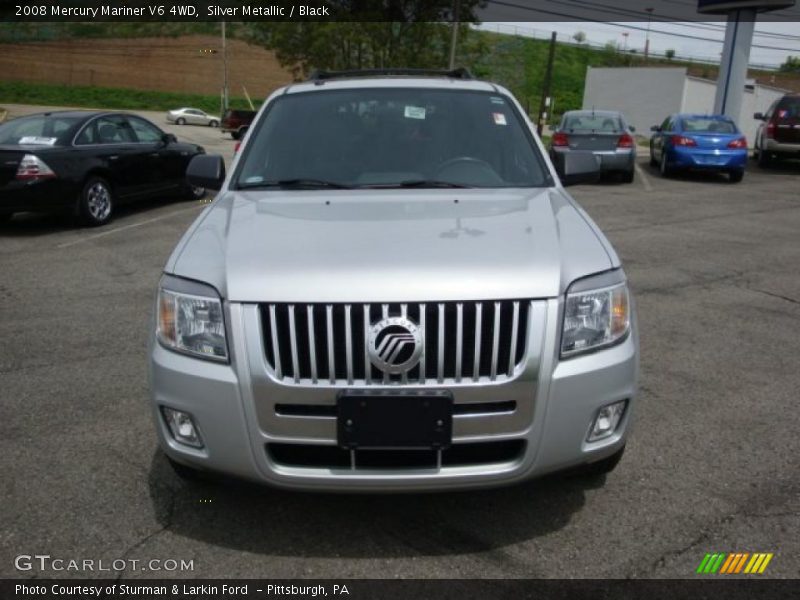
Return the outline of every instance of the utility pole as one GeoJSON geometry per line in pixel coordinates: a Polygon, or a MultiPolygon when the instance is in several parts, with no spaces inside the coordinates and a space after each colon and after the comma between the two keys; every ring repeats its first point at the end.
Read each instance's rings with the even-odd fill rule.
{"type": "Polygon", "coordinates": [[[646,37],[644,52],[644,58],[646,64],[649,56],[649,38],[651,22],[652,14],[655,8],[649,7],[644,9],[648,14],[646,37]]]}
{"type": "Polygon", "coordinates": [[[449,60],[449,70],[455,70],[455,62],[457,39],[459,26],[459,22],[460,0],[453,0],[453,7],[452,14],[453,18],[450,49],[449,60]]]}
{"type": "Polygon", "coordinates": [[[542,134],[547,107],[551,92],[551,86],[552,74],[557,32],[552,31],[549,52],[544,81],[539,113],[537,121],[537,132],[540,136],[542,134]]]}
{"type": "Polygon", "coordinates": [[[223,85],[222,96],[223,108],[222,112],[224,113],[227,109],[229,105],[228,78],[227,44],[226,41],[226,22],[222,21],[221,25],[222,39],[223,69],[223,85]]]}

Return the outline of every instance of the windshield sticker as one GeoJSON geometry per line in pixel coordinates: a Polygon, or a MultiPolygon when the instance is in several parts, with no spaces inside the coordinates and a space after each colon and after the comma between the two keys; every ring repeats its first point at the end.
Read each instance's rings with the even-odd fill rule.
{"type": "Polygon", "coordinates": [[[29,136],[25,136],[19,139],[18,145],[49,145],[51,146],[55,144],[58,138],[48,137],[29,136]]]}
{"type": "Polygon", "coordinates": [[[507,121],[505,115],[502,113],[497,112],[493,113],[493,118],[496,125],[503,125],[503,126],[507,125],[507,121]]]}
{"type": "Polygon", "coordinates": [[[494,97],[490,97],[491,102],[495,104],[504,105],[505,105],[505,101],[501,98],[492,96],[494,97]]]}
{"type": "Polygon", "coordinates": [[[425,119],[426,115],[426,109],[423,107],[419,107],[407,105],[405,108],[404,114],[405,118],[416,119],[425,119]]]}

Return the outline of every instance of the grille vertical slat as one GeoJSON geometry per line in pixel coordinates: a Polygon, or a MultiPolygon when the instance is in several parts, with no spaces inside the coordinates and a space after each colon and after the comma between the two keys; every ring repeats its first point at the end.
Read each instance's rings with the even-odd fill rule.
{"type": "Polygon", "coordinates": [[[457,303],[456,342],[456,355],[455,378],[456,382],[460,382],[462,377],[462,366],[463,344],[463,303],[457,303]]]}
{"type": "Polygon", "coordinates": [[[280,348],[278,342],[277,322],[275,305],[269,305],[269,314],[271,330],[271,337],[275,363],[274,368],[276,376],[280,379],[282,378],[282,372],[280,356],[280,348]]]}
{"type": "Polygon", "coordinates": [[[482,304],[477,302],[475,306],[476,314],[475,322],[474,347],[473,380],[478,382],[480,375],[481,338],[482,330],[482,304]]]}
{"type": "Polygon", "coordinates": [[[371,384],[371,362],[369,356],[369,339],[370,319],[369,315],[370,311],[370,305],[366,303],[363,307],[363,321],[364,343],[364,362],[365,384],[371,384]]]}
{"type": "Polygon", "coordinates": [[[316,357],[315,330],[314,327],[314,305],[309,304],[306,308],[307,310],[308,334],[309,355],[310,361],[311,377],[313,384],[318,382],[317,362],[316,357]]]}
{"type": "Polygon", "coordinates": [[[276,377],[286,383],[322,385],[346,385],[383,383],[389,385],[425,385],[426,381],[433,381],[439,384],[511,378],[526,355],[526,333],[531,306],[529,301],[510,300],[506,301],[353,304],[264,304],[261,309],[265,356],[276,377]],[[371,364],[369,352],[369,338],[372,326],[379,320],[392,317],[405,317],[418,325],[422,338],[423,351],[418,365],[398,375],[383,373],[371,364]]]}
{"type": "Polygon", "coordinates": [[[512,377],[514,372],[515,362],[516,364],[515,358],[517,353],[519,318],[519,311],[520,307],[518,301],[514,301],[513,306],[512,326],[511,335],[509,341],[510,346],[507,376],[512,377]]]}
{"type": "Polygon", "coordinates": [[[336,382],[335,361],[333,330],[333,305],[326,305],[326,319],[328,358],[328,373],[329,379],[332,384],[336,382]]]}
{"type": "Polygon", "coordinates": [[[351,305],[347,304],[345,307],[345,330],[346,352],[346,371],[348,384],[353,384],[353,367],[352,344],[352,338],[353,332],[351,324],[351,305]]]}
{"type": "Polygon", "coordinates": [[[493,333],[492,350],[491,369],[490,380],[495,381],[497,374],[497,369],[499,345],[500,331],[501,303],[496,301],[494,304],[494,316],[493,333]]]}
{"type": "Polygon", "coordinates": [[[445,337],[445,320],[444,303],[438,303],[438,333],[437,346],[438,360],[437,379],[439,383],[442,383],[444,379],[444,359],[445,337]]]}
{"type": "MultiPolygon", "coordinates": [[[[422,330],[423,342],[423,349],[427,348],[426,310],[426,306],[424,303],[420,305],[420,326],[422,330]]],[[[419,374],[419,380],[421,384],[424,384],[426,380],[426,353],[424,350],[420,359],[419,374]]]]}
{"type": "Polygon", "coordinates": [[[294,378],[295,382],[299,382],[300,377],[298,356],[297,347],[297,338],[295,318],[295,305],[289,305],[288,309],[289,319],[290,339],[292,374],[294,378]]]}

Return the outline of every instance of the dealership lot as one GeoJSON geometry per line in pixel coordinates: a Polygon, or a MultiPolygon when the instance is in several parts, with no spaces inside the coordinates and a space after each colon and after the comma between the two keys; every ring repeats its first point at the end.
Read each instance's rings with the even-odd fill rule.
{"type": "MultiPolygon", "coordinates": [[[[167,573],[127,569],[124,578],[168,575],[282,577],[690,577],[706,552],[775,552],[768,576],[800,576],[800,457],[796,328],[800,314],[800,164],[789,165],[767,172],[751,166],[742,184],[730,185],[723,176],[693,175],[666,180],[659,177],[640,151],[636,180],[630,185],[607,183],[572,188],[572,193],[600,225],[623,258],[639,308],[642,355],[641,393],[634,433],[624,460],[603,485],[559,476],[506,489],[454,494],[363,496],[289,493],[236,482],[188,484],[177,479],[157,450],[147,399],[146,346],[154,290],[162,267],[179,236],[202,209],[201,203],[164,201],[123,208],[114,223],[100,229],[78,229],[61,217],[20,216],[0,228],[0,452],[4,475],[0,576],[38,576],[37,571],[15,571],[14,556],[43,553],[65,559],[193,560],[193,573],[167,573]]],[[[231,158],[233,141],[211,128],[166,126],[161,113],[142,113],[167,131],[231,158]]]]}

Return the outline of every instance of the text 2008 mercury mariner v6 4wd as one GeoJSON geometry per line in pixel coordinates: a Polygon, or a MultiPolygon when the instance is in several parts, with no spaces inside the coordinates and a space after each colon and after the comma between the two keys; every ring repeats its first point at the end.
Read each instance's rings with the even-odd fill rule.
{"type": "MultiPolygon", "coordinates": [[[[191,185],[221,190],[181,239],[168,261],[159,286],[150,360],[153,411],[161,446],[178,472],[215,471],[283,487],[313,490],[443,490],[508,484],[574,466],[596,474],[612,470],[623,452],[637,387],[638,341],[632,302],[619,258],[600,230],[564,189],[530,123],[508,90],[473,78],[464,70],[437,72],[396,71],[322,73],[274,92],[257,115],[227,177],[221,156],[195,156],[186,174],[191,185]]],[[[592,154],[573,153],[563,166],[564,182],[596,177],[600,167],[592,154]]]]}

